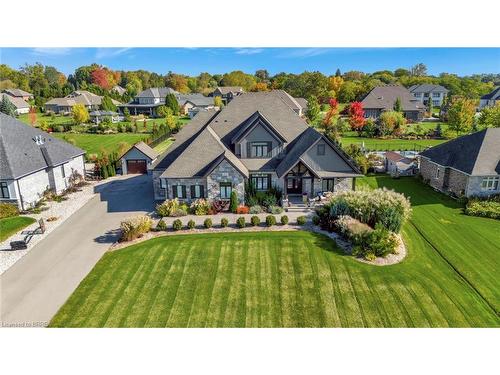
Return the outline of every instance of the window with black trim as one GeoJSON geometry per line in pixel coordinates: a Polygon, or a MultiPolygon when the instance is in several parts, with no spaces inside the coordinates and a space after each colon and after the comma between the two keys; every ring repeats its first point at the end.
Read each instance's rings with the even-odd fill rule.
{"type": "Polygon", "coordinates": [[[269,143],[270,142],[252,142],[250,145],[250,157],[253,158],[263,158],[268,156],[270,150],[269,143]]]}
{"type": "Polygon", "coordinates": [[[172,188],[173,198],[185,199],[186,197],[186,186],[184,185],[173,185],[172,188]]]}
{"type": "Polygon", "coordinates": [[[229,182],[221,182],[220,185],[220,198],[223,199],[230,199],[231,194],[232,190],[232,184],[229,182]]]}
{"type": "Polygon", "coordinates": [[[256,190],[264,191],[268,190],[271,186],[271,175],[269,174],[253,174],[249,177],[256,190]]]}
{"type": "Polygon", "coordinates": [[[191,185],[191,198],[203,198],[204,196],[204,186],[202,185],[191,185]]]}
{"type": "Polygon", "coordinates": [[[160,180],[160,188],[165,189],[166,187],[166,180],[162,178],[160,180]]]}
{"type": "Polygon", "coordinates": [[[320,156],[324,156],[325,154],[325,144],[318,144],[317,147],[317,155],[320,156]]]}
{"type": "Polygon", "coordinates": [[[334,190],[334,180],[333,178],[331,179],[323,179],[322,182],[322,191],[326,191],[333,192],[334,190]]]}
{"type": "Polygon", "coordinates": [[[8,199],[10,198],[10,196],[8,188],[7,182],[0,182],[0,186],[1,198],[8,199]]]}

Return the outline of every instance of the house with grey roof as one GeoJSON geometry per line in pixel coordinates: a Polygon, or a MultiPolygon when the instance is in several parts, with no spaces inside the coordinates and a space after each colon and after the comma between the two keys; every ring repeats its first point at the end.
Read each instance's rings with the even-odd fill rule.
{"type": "Polygon", "coordinates": [[[140,174],[151,173],[152,167],[152,163],[156,161],[156,160],[159,155],[155,150],[145,143],[141,141],[133,145],[127,152],[122,155],[120,159],[121,167],[122,174],[140,174]]]}
{"type": "Polygon", "coordinates": [[[214,103],[213,98],[207,97],[202,94],[197,93],[187,94],[182,94],[168,87],[154,87],[142,91],[130,102],[119,106],[122,112],[126,107],[132,115],[144,114],[153,117],[158,117],[157,111],[158,107],[165,105],[166,95],[173,94],[176,98],[183,114],[188,114],[190,108],[198,107],[201,108],[205,108],[214,107],[214,103]]]}
{"type": "Polygon", "coordinates": [[[243,87],[237,86],[220,86],[222,87],[217,87],[210,95],[210,96],[215,97],[221,97],[222,101],[224,104],[228,104],[231,100],[245,92],[244,91],[243,87]]]}
{"type": "Polygon", "coordinates": [[[5,93],[1,93],[0,96],[0,100],[4,100],[5,97],[15,108],[15,111],[16,115],[29,113],[30,105],[21,97],[16,97],[9,95],[5,93]]]}
{"type": "Polygon", "coordinates": [[[432,84],[420,84],[412,86],[408,89],[415,97],[419,102],[428,107],[429,100],[431,100],[434,107],[440,107],[443,103],[443,102],[449,91],[444,87],[440,85],[432,84]]]}
{"type": "Polygon", "coordinates": [[[7,89],[3,90],[3,93],[5,93],[11,96],[12,97],[19,98],[25,101],[27,101],[34,98],[33,94],[32,94],[21,89],[13,88],[11,89],[7,89]]]}
{"type": "Polygon", "coordinates": [[[355,178],[361,175],[356,165],[342,151],[338,146],[306,123],[293,108],[280,91],[246,93],[235,98],[221,110],[200,112],[176,134],[174,143],[153,164],[153,179],[155,200],[162,200],[176,198],[188,201],[199,198],[228,200],[231,192],[236,190],[239,201],[243,203],[245,191],[245,183],[250,182],[260,191],[265,191],[274,186],[282,190],[285,196],[304,196],[313,197],[322,192],[353,189],[355,178]]]}
{"type": "Polygon", "coordinates": [[[118,85],[115,85],[112,89],[112,91],[114,91],[120,95],[124,95],[126,93],[126,89],[118,85]]]}
{"type": "MultiPolygon", "coordinates": [[[[85,90],[77,90],[62,98],[54,98],[46,102],[44,106],[46,112],[51,112],[59,114],[66,114],[71,112],[73,107],[78,104],[84,105],[87,110],[91,111],[98,110],[101,106],[103,97],[90,92],[85,90]]],[[[120,105],[121,103],[113,99],[110,100],[116,105],[120,105]]]]}
{"type": "Polygon", "coordinates": [[[42,198],[44,192],[49,189],[57,193],[63,192],[69,185],[69,178],[75,172],[84,177],[84,151],[47,133],[35,128],[0,112],[0,202],[11,202],[17,205],[22,211],[34,205],[42,198]]]}
{"type": "Polygon", "coordinates": [[[500,86],[496,88],[491,92],[485,95],[481,96],[479,104],[479,108],[480,110],[486,107],[492,107],[496,105],[496,104],[500,102],[500,86]]]}
{"type": "Polygon", "coordinates": [[[361,102],[363,107],[365,118],[371,118],[378,119],[383,112],[388,111],[393,111],[397,100],[400,99],[402,111],[406,119],[413,121],[419,121],[423,118],[425,110],[425,106],[419,102],[409,90],[402,86],[397,84],[388,84],[390,85],[378,86],[372,89],[364,98],[361,102]]]}
{"type": "Polygon", "coordinates": [[[500,128],[489,128],[484,130],[457,138],[428,149],[420,154],[420,173],[425,182],[437,190],[457,196],[487,196],[500,193],[499,177],[500,173],[500,128]]]}

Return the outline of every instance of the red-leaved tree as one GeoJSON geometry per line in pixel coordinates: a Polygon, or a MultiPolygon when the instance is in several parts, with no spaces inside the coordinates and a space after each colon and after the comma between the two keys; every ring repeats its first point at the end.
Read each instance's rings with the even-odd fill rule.
{"type": "Polygon", "coordinates": [[[96,84],[102,88],[107,90],[111,89],[114,85],[114,77],[112,73],[108,70],[104,68],[96,68],[96,69],[92,71],[91,75],[92,79],[92,83],[96,84]]]}
{"type": "Polygon", "coordinates": [[[329,130],[327,129],[332,125],[332,121],[338,114],[338,103],[336,99],[335,98],[331,98],[330,100],[329,98],[329,105],[330,107],[325,116],[323,123],[325,130],[329,130]]]}
{"type": "Polygon", "coordinates": [[[349,117],[349,123],[353,131],[357,131],[361,136],[361,131],[362,131],[365,124],[364,111],[361,102],[353,102],[350,106],[348,111],[349,117]]]}
{"type": "Polygon", "coordinates": [[[31,106],[29,110],[29,120],[31,125],[34,126],[35,126],[37,120],[36,109],[34,106],[31,106]]]}

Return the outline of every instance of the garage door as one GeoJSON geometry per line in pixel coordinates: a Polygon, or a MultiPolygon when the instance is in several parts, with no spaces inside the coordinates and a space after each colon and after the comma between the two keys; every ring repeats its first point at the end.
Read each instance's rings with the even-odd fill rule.
{"type": "Polygon", "coordinates": [[[130,174],[143,174],[147,173],[147,165],[146,160],[127,160],[127,173],[130,174]]]}

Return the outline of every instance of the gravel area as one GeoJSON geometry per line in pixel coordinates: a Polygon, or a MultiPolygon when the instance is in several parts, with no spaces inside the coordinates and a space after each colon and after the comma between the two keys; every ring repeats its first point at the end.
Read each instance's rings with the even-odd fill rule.
{"type": "Polygon", "coordinates": [[[0,243],[0,275],[8,269],[16,262],[30,251],[34,246],[84,205],[95,196],[94,187],[103,182],[89,182],[86,186],[82,187],[80,191],[67,195],[68,199],[59,203],[52,201],[45,204],[45,209],[39,214],[31,214],[26,216],[34,218],[37,222],[25,228],[20,232],[0,243]],[[39,228],[38,221],[40,218],[44,219],[46,230],[44,234],[34,234],[28,244],[28,248],[24,250],[10,250],[10,242],[24,239],[27,231],[34,231],[39,228]],[[57,217],[56,221],[46,221],[50,217],[57,217]]]}

